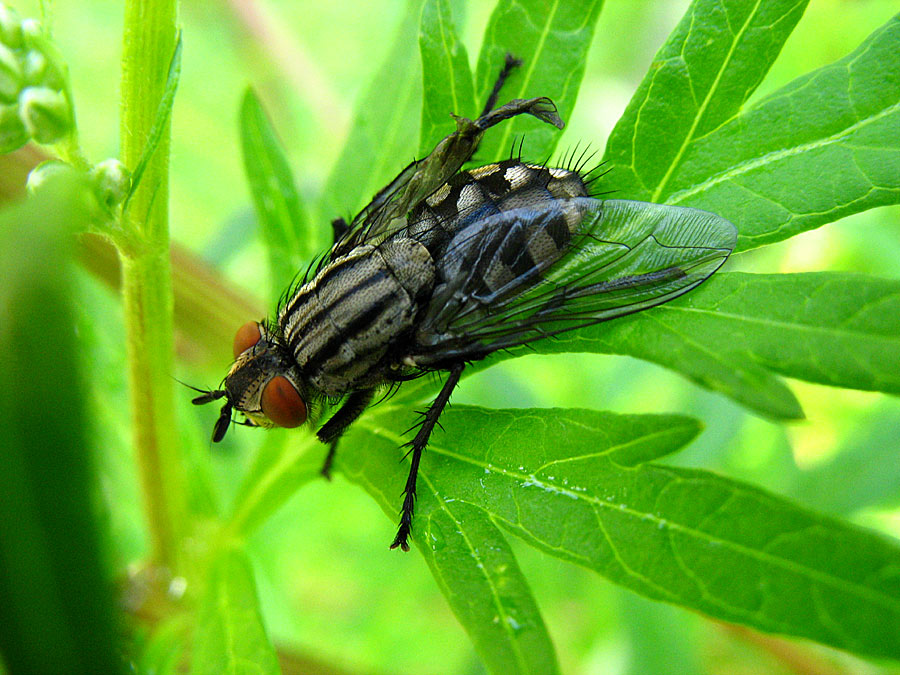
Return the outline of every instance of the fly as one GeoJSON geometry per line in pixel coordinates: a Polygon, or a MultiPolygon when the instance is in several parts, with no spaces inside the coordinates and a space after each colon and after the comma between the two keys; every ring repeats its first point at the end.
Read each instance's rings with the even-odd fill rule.
{"type": "Polygon", "coordinates": [[[195,405],[225,399],[213,432],[213,442],[222,440],[237,410],[250,426],[293,428],[317,419],[322,401],[341,402],[335,413],[317,430],[317,438],[330,446],[322,472],[328,476],[340,437],[371,403],[377,391],[432,372],[447,372],[442,388],[425,413],[409,446],[410,463],[397,532],[390,548],[409,549],[419,463],[424,448],[467,364],[497,351],[650,308],[677,297],[699,285],[722,265],[736,244],[734,225],[713,214],[693,209],[591,197],[588,176],[577,167],[559,168],[512,159],[462,171],[489,127],[524,113],[562,129],[555,105],[547,98],[517,99],[494,109],[502,81],[517,63],[509,58],[483,114],[474,121],[457,116],[457,129],[438,143],[428,156],[409,165],[350,222],[334,220],[335,243],[314,268],[284,294],[274,321],[250,322],[239,329],[234,340],[234,360],[221,389],[202,393],[195,405]]]}

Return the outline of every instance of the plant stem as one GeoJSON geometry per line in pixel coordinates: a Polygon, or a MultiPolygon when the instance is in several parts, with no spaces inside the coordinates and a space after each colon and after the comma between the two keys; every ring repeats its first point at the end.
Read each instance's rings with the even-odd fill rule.
{"type": "MultiPolygon", "coordinates": [[[[168,178],[169,128],[165,133],[147,167],[142,182],[132,198],[122,226],[128,246],[120,248],[132,419],[139,471],[148,523],[153,561],[177,571],[180,546],[188,518],[185,470],[178,449],[173,400],[173,319],[168,227],[168,178]]],[[[125,14],[120,131],[123,163],[131,169],[137,165],[143,151],[163,93],[170,60],[175,42],[175,0],[127,0],[125,14]]]]}

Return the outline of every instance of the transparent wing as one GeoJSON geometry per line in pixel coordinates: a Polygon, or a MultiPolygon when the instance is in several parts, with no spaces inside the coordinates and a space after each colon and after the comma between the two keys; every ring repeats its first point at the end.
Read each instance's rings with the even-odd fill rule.
{"type": "Polygon", "coordinates": [[[735,246],[737,231],[730,222],[714,214],[696,209],[629,201],[579,198],[549,204],[544,208],[515,209],[487,218],[456,234],[438,263],[439,282],[417,336],[419,351],[413,356],[418,364],[428,366],[459,358],[478,358],[493,351],[629,314],[669,301],[699,285],[722,265],[735,246]],[[568,227],[568,239],[561,228],[568,227]]]}
{"type": "Polygon", "coordinates": [[[411,163],[388,185],[380,191],[366,207],[353,219],[349,229],[335,245],[319,267],[364,243],[377,243],[407,226],[406,217],[413,207],[448,181],[471,157],[486,130],[504,120],[523,114],[529,114],[560,129],[564,126],[552,101],[544,97],[528,99],[516,99],[473,120],[456,116],[457,130],[442,139],[426,158],[411,163]]]}

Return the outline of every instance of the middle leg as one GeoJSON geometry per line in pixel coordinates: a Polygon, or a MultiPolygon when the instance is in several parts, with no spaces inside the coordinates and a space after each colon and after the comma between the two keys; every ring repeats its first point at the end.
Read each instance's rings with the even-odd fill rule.
{"type": "Polygon", "coordinates": [[[439,394],[425,413],[424,418],[415,437],[409,444],[411,448],[411,464],[404,491],[404,499],[401,511],[401,518],[397,534],[390,548],[393,549],[399,547],[404,551],[409,551],[408,538],[410,533],[415,503],[417,475],[422,451],[425,447],[432,432],[455,387],[458,383],[465,364],[459,364],[453,367],[439,394]]]}

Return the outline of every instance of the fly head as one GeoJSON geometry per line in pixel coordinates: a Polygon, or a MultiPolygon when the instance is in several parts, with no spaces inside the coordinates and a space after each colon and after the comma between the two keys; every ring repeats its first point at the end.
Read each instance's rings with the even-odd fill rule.
{"type": "Polygon", "coordinates": [[[217,443],[223,439],[232,420],[232,411],[243,413],[248,425],[269,428],[276,426],[291,428],[299,426],[306,421],[308,414],[307,406],[299,373],[282,351],[275,336],[264,324],[249,321],[236,332],[233,349],[235,360],[226,377],[222,389],[205,392],[191,401],[198,406],[225,398],[225,402],[213,429],[212,440],[217,443]]]}

